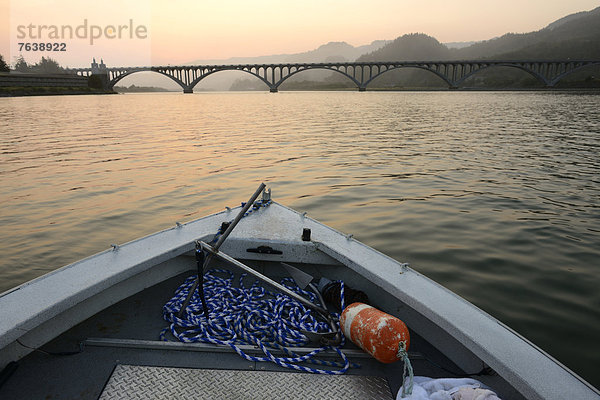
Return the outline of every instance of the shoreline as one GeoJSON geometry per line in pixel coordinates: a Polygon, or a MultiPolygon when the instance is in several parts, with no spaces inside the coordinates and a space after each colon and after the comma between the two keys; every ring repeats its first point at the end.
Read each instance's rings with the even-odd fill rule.
{"type": "Polygon", "coordinates": [[[119,94],[116,92],[90,88],[74,87],[53,87],[42,86],[38,87],[4,87],[0,88],[0,97],[16,97],[39,96],[54,96],[67,95],[112,94],[119,94]]]}

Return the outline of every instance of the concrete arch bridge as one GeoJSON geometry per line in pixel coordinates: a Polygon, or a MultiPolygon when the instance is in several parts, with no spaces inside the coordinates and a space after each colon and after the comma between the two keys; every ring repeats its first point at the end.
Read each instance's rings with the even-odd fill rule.
{"type": "Polygon", "coordinates": [[[291,77],[304,71],[320,69],[334,71],[350,79],[357,87],[359,91],[365,91],[370,83],[378,77],[390,71],[405,68],[415,68],[428,71],[445,81],[451,89],[457,89],[465,80],[481,71],[494,67],[511,67],[527,72],[548,88],[554,87],[564,77],[581,69],[593,65],[600,65],[600,60],[565,60],[545,61],[518,60],[514,61],[427,61],[316,63],[262,64],[231,65],[160,66],[138,67],[115,67],[107,68],[102,62],[99,66],[94,60],[91,68],[83,68],[69,70],[81,76],[100,75],[107,89],[111,89],[122,79],[137,72],[152,71],[167,76],[181,86],[184,93],[192,93],[195,86],[206,77],[221,71],[242,71],[256,77],[266,84],[271,92],[277,92],[280,85],[291,77]]]}

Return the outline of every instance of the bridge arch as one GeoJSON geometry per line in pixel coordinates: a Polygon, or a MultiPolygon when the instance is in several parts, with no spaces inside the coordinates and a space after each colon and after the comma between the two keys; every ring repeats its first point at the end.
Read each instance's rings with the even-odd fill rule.
{"type": "Polygon", "coordinates": [[[378,73],[372,76],[364,83],[364,88],[377,78],[390,71],[397,70],[405,68],[414,68],[424,70],[432,73],[440,78],[449,85],[450,88],[456,86],[443,74],[425,65],[404,65],[406,64],[395,65],[384,65],[380,66],[378,73]],[[382,67],[388,67],[382,71],[382,67]]]}
{"type": "Polygon", "coordinates": [[[149,67],[150,68],[142,68],[129,70],[112,78],[108,83],[110,90],[121,80],[126,77],[138,72],[153,72],[158,73],[169,78],[179,84],[184,90],[187,86],[179,79],[174,76],[167,73],[166,72],[149,67]]]}
{"type": "MultiPolygon", "coordinates": [[[[227,71],[238,71],[245,72],[260,79],[264,83],[271,89],[273,88],[273,85],[265,78],[259,74],[260,68],[250,68],[245,66],[236,66],[229,68],[206,68],[207,72],[202,71],[200,75],[190,83],[189,88],[191,90],[201,81],[205,78],[218,72],[227,71]],[[254,69],[256,69],[256,72],[253,72],[254,69]]],[[[266,70],[265,75],[266,77],[266,70]]]]}
{"type": "Polygon", "coordinates": [[[503,63],[485,64],[478,68],[466,74],[459,79],[454,83],[456,87],[457,86],[463,83],[467,79],[473,76],[482,71],[486,70],[490,68],[499,67],[509,67],[518,69],[526,72],[535,78],[545,86],[552,86],[551,82],[547,80],[544,76],[534,70],[527,67],[521,64],[507,62],[503,63]]]}
{"type": "Polygon", "coordinates": [[[558,82],[567,76],[571,74],[579,71],[587,67],[595,66],[599,66],[600,65],[600,61],[596,62],[594,62],[587,64],[583,64],[570,70],[568,70],[557,76],[551,81],[551,86],[555,86],[558,82]]]}
{"type": "MultiPolygon", "coordinates": [[[[283,76],[283,68],[288,68],[288,74],[275,83],[276,89],[288,79],[293,76],[297,74],[305,71],[321,69],[326,70],[334,71],[339,73],[345,76],[355,83],[358,88],[362,88],[360,82],[353,76],[347,73],[347,66],[346,71],[342,71],[336,68],[327,66],[309,66],[311,67],[303,66],[286,66],[281,68],[281,73],[283,76]],[[296,68],[295,71],[291,71],[292,68],[296,68]]],[[[354,72],[356,67],[352,66],[354,72]]]]}

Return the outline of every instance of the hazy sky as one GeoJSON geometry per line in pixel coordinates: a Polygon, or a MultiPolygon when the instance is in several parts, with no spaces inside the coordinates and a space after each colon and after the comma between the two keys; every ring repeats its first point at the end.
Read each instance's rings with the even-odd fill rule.
{"type": "Polygon", "coordinates": [[[598,0],[472,0],[361,0],[311,0],[297,1],[263,0],[248,1],[234,0],[217,1],[199,0],[105,0],[94,2],[74,0],[0,0],[0,54],[10,61],[22,53],[28,61],[36,61],[43,55],[53,57],[63,64],[72,66],[87,65],[92,57],[103,57],[109,65],[177,64],[199,59],[215,59],[236,56],[251,56],[308,51],[330,41],[345,41],[353,45],[363,45],[379,39],[392,39],[407,33],[422,32],[433,36],[442,42],[484,40],[510,32],[527,32],[539,29],[551,22],[570,13],[590,10],[600,5],[598,0]],[[18,51],[18,42],[36,42],[39,26],[48,26],[41,31],[43,42],[67,42],[67,49],[63,52],[46,52],[18,51]],[[78,32],[87,38],[48,39],[52,25],[59,27],[67,25],[73,30],[84,24],[85,20],[88,26],[78,32]],[[95,25],[97,34],[102,29],[102,35],[90,43],[90,25],[95,25]],[[132,28],[143,35],[137,37],[128,36],[132,28]],[[34,24],[32,31],[22,28],[34,24]],[[123,27],[118,38],[117,31],[119,26],[123,27]]]}

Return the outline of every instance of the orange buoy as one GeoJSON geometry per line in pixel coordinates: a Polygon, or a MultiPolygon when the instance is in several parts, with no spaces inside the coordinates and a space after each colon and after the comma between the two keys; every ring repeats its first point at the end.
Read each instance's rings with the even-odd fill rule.
{"type": "Polygon", "coordinates": [[[410,342],[409,332],[405,324],[399,319],[395,317],[366,304],[360,303],[353,303],[344,309],[340,317],[340,327],[345,336],[355,344],[378,360],[383,363],[391,363],[397,361],[401,358],[398,354],[399,344],[404,341],[406,350],[408,349],[410,342]]]}

